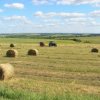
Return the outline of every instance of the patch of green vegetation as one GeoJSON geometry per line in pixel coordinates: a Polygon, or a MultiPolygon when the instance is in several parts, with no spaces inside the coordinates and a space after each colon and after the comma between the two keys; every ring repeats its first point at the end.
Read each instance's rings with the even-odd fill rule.
{"type": "Polygon", "coordinates": [[[72,93],[68,92],[70,93],[65,93],[62,95],[49,95],[45,93],[38,93],[32,92],[22,91],[16,90],[9,88],[5,87],[1,86],[3,87],[0,87],[0,100],[100,100],[100,96],[98,95],[90,94],[86,95],[88,94],[80,94],[72,93]]]}
{"type": "Polygon", "coordinates": [[[78,43],[76,42],[81,43],[79,42],[86,43],[92,43],[96,44],[100,43],[99,39],[100,41],[100,35],[98,34],[93,35],[95,34],[91,35],[93,34],[68,34],[60,33],[58,34],[54,33],[50,34],[50,33],[41,34],[37,33],[39,34],[34,34],[28,33],[30,34],[26,33],[28,34],[12,34],[0,35],[0,39],[2,42],[2,38],[6,40],[8,37],[9,42],[12,41],[14,42],[14,39],[16,39],[20,42],[23,42],[23,40],[25,44],[26,43],[29,42],[29,43],[33,42],[33,40],[37,41],[35,43],[39,41],[43,41],[44,42],[48,40],[50,41],[53,40],[59,42],[57,43],[61,43],[62,40],[64,43],[76,43],[74,42],[78,43]],[[24,40],[25,38],[26,40],[26,42],[24,40]],[[30,40],[32,41],[29,41],[30,40]]]}

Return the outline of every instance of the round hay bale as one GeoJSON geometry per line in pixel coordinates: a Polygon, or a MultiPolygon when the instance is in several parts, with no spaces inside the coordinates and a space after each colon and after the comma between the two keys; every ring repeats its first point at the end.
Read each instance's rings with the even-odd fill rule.
{"type": "Polygon", "coordinates": [[[44,42],[40,42],[40,47],[44,47],[45,46],[44,42]]]}
{"type": "Polygon", "coordinates": [[[54,41],[50,41],[49,43],[49,47],[57,47],[57,45],[54,41]]]}
{"type": "Polygon", "coordinates": [[[5,64],[0,64],[0,80],[4,80],[12,78],[14,75],[14,68],[11,64],[7,63],[5,64]]]}
{"type": "Polygon", "coordinates": [[[14,44],[10,44],[10,47],[15,47],[15,45],[14,44]]]}
{"type": "Polygon", "coordinates": [[[9,50],[6,52],[6,56],[9,57],[16,57],[18,54],[17,50],[9,50]]]}
{"type": "Polygon", "coordinates": [[[96,48],[92,48],[91,51],[91,52],[98,53],[100,51],[96,48]]]}
{"type": "Polygon", "coordinates": [[[32,49],[28,50],[28,54],[27,52],[28,55],[37,56],[38,54],[38,50],[36,49],[32,49]]]}

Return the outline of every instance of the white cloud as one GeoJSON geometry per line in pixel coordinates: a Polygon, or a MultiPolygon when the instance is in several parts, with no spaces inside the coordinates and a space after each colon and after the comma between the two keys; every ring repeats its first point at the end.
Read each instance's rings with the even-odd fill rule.
{"type": "Polygon", "coordinates": [[[100,23],[98,23],[95,21],[91,22],[91,25],[94,26],[100,26],[100,23]]]}
{"type": "Polygon", "coordinates": [[[45,26],[50,27],[56,27],[62,24],[60,23],[49,23],[45,24],[45,26]]]}
{"type": "Polygon", "coordinates": [[[19,16],[13,15],[15,16],[6,17],[3,19],[8,20],[21,20],[27,18],[24,16],[19,16]]]}
{"type": "Polygon", "coordinates": [[[55,13],[57,12],[52,12],[44,13],[40,11],[37,12],[33,15],[35,16],[44,18],[57,17],[66,17],[64,18],[69,17],[82,17],[86,15],[83,13],[73,13],[63,12],[55,13]]]}
{"type": "MultiPolygon", "coordinates": [[[[88,17],[82,17],[78,18],[70,18],[69,21],[76,22],[89,22],[94,21],[94,19],[90,17],[86,18],[88,17]]],[[[67,21],[68,21],[68,20],[67,19],[67,21]]]]}
{"type": "Polygon", "coordinates": [[[39,11],[38,11],[33,15],[39,17],[44,17],[44,16],[43,12],[39,11]]]}
{"type": "Polygon", "coordinates": [[[96,10],[92,12],[91,11],[90,16],[96,17],[100,17],[100,10],[96,10]]]}
{"type": "Polygon", "coordinates": [[[22,9],[24,8],[24,4],[20,3],[13,3],[11,4],[5,4],[4,6],[9,8],[13,8],[22,9]]]}
{"type": "Polygon", "coordinates": [[[65,19],[65,22],[70,25],[83,25],[85,26],[94,25],[90,23],[95,22],[97,21],[93,18],[89,17],[81,17],[79,18],[73,18],[65,19]]]}
{"type": "Polygon", "coordinates": [[[9,21],[15,21],[22,22],[26,24],[32,24],[32,22],[25,17],[27,16],[19,16],[13,15],[15,16],[4,17],[4,20],[9,21]]]}
{"type": "Polygon", "coordinates": [[[96,7],[100,7],[100,3],[96,3],[95,5],[96,7]]]}
{"type": "Polygon", "coordinates": [[[75,0],[58,0],[56,3],[58,4],[67,5],[73,4],[75,0]]]}
{"type": "Polygon", "coordinates": [[[77,12],[73,13],[62,12],[57,14],[59,15],[57,16],[66,17],[82,17],[86,15],[83,13],[75,13],[77,12]]]}
{"type": "Polygon", "coordinates": [[[87,4],[98,6],[100,7],[100,0],[32,0],[33,4],[37,5],[42,4],[52,4],[65,5],[70,5],[74,4],[74,5],[87,4]]]}
{"type": "Polygon", "coordinates": [[[100,0],[74,0],[76,4],[96,4],[100,3],[100,0]]]}
{"type": "Polygon", "coordinates": [[[37,28],[43,28],[44,26],[45,25],[37,24],[33,24],[32,27],[37,28]]]}
{"type": "Polygon", "coordinates": [[[100,3],[100,0],[57,0],[63,4],[67,4],[66,3],[67,2],[69,2],[69,4],[95,4],[100,3]],[[64,3],[64,2],[65,2],[65,3],[64,3]]]}
{"type": "Polygon", "coordinates": [[[33,4],[37,5],[42,4],[48,4],[49,2],[49,0],[32,0],[33,4]]]}
{"type": "Polygon", "coordinates": [[[42,11],[38,11],[33,15],[35,16],[45,18],[57,16],[57,13],[53,12],[43,13],[42,11]]]}

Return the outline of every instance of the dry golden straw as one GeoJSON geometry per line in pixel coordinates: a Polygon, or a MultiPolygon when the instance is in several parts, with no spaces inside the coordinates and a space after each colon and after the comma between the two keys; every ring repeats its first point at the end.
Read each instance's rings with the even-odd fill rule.
{"type": "Polygon", "coordinates": [[[27,52],[28,55],[37,56],[38,54],[38,50],[36,49],[32,49],[28,50],[28,54],[27,52]]]}
{"type": "Polygon", "coordinates": [[[7,63],[5,64],[0,64],[0,80],[4,80],[12,78],[14,74],[14,68],[11,64],[7,63]]]}

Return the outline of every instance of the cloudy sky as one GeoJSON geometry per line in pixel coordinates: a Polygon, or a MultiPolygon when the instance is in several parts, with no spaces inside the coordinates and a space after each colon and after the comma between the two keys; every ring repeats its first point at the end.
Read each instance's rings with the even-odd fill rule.
{"type": "Polygon", "coordinates": [[[100,33],[100,0],[0,0],[0,33],[56,33],[54,32],[59,33],[100,33]]]}

